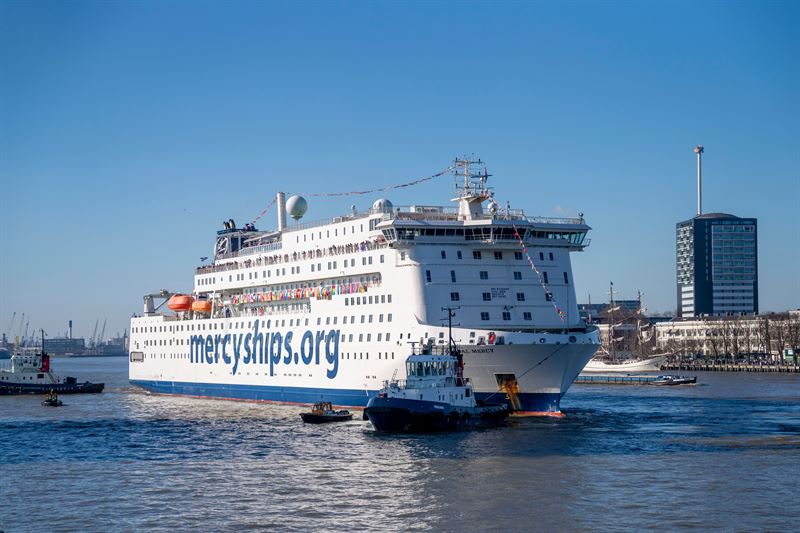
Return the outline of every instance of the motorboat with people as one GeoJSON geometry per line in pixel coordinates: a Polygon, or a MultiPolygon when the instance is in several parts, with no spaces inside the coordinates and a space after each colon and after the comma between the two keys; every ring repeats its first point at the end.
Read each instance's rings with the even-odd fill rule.
{"type": "Polygon", "coordinates": [[[413,353],[405,361],[407,378],[402,380],[394,378],[385,382],[378,394],[370,399],[365,410],[366,415],[375,429],[382,432],[432,432],[497,426],[503,424],[509,414],[508,403],[485,403],[477,401],[471,381],[463,375],[463,359],[451,337],[449,346],[439,354],[435,354],[433,348],[424,348],[420,354],[413,353]]]}
{"type": "Polygon", "coordinates": [[[58,397],[55,391],[51,391],[45,398],[41,403],[43,407],[44,406],[55,407],[59,407],[63,405],[63,403],[58,397]]]}
{"type": "Polygon", "coordinates": [[[302,420],[307,423],[312,423],[316,424],[351,420],[353,415],[347,410],[334,410],[330,402],[321,402],[313,405],[311,411],[300,413],[302,420]]]}
{"type": "Polygon", "coordinates": [[[75,377],[60,378],[52,371],[50,363],[50,356],[42,350],[38,352],[18,351],[11,356],[11,363],[9,368],[0,369],[0,395],[47,394],[51,392],[61,394],[99,393],[104,389],[104,383],[93,383],[88,381],[79,383],[75,377]]]}
{"type": "Polygon", "coordinates": [[[650,382],[651,384],[655,385],[664,386],[679,385],[696,384],[697,380],[696,376],[689,377],[687,376],[663,375],[658,375],[656,379],[650,382]]]}

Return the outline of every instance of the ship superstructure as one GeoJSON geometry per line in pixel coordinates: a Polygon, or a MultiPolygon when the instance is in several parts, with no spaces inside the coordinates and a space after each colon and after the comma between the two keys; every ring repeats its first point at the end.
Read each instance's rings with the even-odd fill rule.
{"type": "Polygon", "coordinates": [[[304,198],[277,193],[278,228],[259,232],[251,223],[240,229],[230,220],[217,235],[214,261],[195,270],[193,294],[176,313],[158,312],[153,299],[173,296],[166,291],[145,297],[145,315],[131,319],[130,350],[130,381],[144,388],[159,393],[270,401],[308,403],[326,401],[345,406],[363,406],[396,371],[403,368],[408,342],[438,346],[447,343],[447,328],[442,323],[442,306],[457,306],[453,336],[465,358],[466,376],[471,379],[479,399],[507,397],[518,413],[559,413],[559,400],[600,344],[597,330],[579,319],[569,253],[586,247],[589,228],[582,217],[570,219],[529,217],[521,210],[499,207],[487,186],[488,174],[480,161],[456,160],[453,166],[456,177],[455,208],[429,205],[396,206],[380,198],[365,212],[355,211],[323,221],[301,223],[307,205],[304,198]],[[286,224],[286,211],[298,222],[286,224]]]}

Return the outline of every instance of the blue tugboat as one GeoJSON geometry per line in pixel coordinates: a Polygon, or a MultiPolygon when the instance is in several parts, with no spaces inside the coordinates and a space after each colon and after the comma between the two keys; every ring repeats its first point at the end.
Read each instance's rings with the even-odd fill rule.
{"type": "Polygon", "coordinates": [[[42,350],[40,353],[18,352],[12,355],[10,369],[0,369],[0,395],[47,394],[51,393],[58,394],[101,393],[104,387],[104,383],[94,383],[88,382],[78,383],[76,378],[68,377],[61,379],[53,373],[50,367],[50,357],[42,350]]]}
{"type": "Polygon", "coordinates": [[[383,432],[429,432],[491,427],[503,424],[509,414],[508,404],[481,404],[476,401],[471,381],[463,376],[463,360],[451,337],[448,349],[441,354],[425,353],[410,355],[406,361],[407,378],[403,380],[394,379],[387,381],[377,395],[369,400],[365,413],[376,430],[383,432]]]}

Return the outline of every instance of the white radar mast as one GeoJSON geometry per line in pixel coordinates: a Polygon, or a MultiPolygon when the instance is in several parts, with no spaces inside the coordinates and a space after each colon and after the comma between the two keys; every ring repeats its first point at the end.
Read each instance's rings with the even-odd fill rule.
{"type": "MultiPolygon", "coordinates": [[[[494,198],[490,188],[485,185],[490,176],[487,171],[485,163],[479,159],[475,160],[466,157],[462,159],[456,158],[453,164],[453,170],[455,186],[455,197],[451,200],[459,204],[459,218],[463,220],[471,220],[483,218],[483,202],[494,198]]],[[[490,205],[490,213],[493,213],[490,205]]]]}

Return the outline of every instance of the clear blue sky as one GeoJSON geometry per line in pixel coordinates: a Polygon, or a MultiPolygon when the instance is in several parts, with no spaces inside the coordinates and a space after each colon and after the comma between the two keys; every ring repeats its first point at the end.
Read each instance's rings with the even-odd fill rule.
{"type": "MultiPolygon", "coordinates": [[[[579,299],[603,300],[610,279],[625,298],[642,289],[650,310],[675,309],[674,224],[695,214],[695,144],[704,143],[705,209],[758,218],[761,309],[780,310],[800,306],[800,97],[800,11],[796,2],[451,3],[447,2],[291,3],[247,2],[61,2],[0,2],[0,223],[0,329],[4,330],[13,311],[32,314],[31,326],[60,334],[72,317],[78,334],[89,335],[97,317],[109,319],[108,333],[123,331],[132,312],[141,312],[141,294],[157,289],[189,290],[193,267],[212,250],[214,232],[228,216],[242,222],[256,215],[278,191],[350,190],[413,179],[445,167],[454,156],[472,152],[488,161],[498,199],[540,215],[584,212],[593,229],[590,249],[573,257],[579,299]]],[[[396,203],[437,203],[450,197],[450,179],[388,195],[396,203]]],[[[311,200],[308,219],[321,218],[348,209],[353,199],[311,200]]],[[[354,202],[364,208],[375,198],[361,197],[354,202]]]]}

